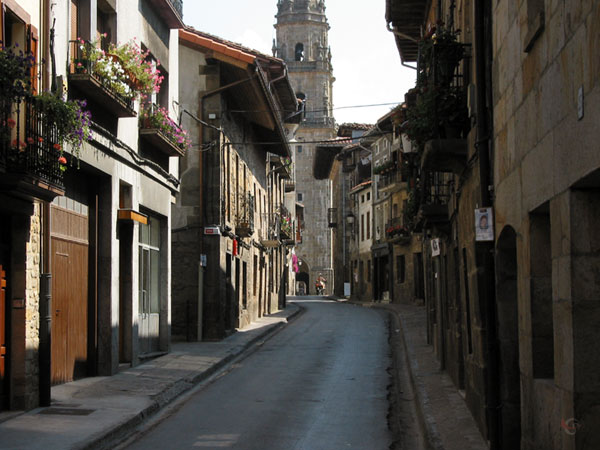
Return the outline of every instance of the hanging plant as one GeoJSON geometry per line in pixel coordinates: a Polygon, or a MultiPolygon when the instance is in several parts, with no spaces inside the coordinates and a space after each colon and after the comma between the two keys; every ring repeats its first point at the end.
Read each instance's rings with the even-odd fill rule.
{"type": "MultiPolygon", "coordinates": [[[[84,109],[87,102],[78,100],[68,101],[64,101],[59,95],[45,92],[34,98],[35,104],[38,111],[42,112],[47,125],[56,127],[59,142],[68,144],[73,155],[79,158],[82,147],[84,142],[92,139],[91,124],[91,113],[84,109]]],[[[54,148],[59,151],[61,158],[64,150],[62,145],[57,143],[54,148]]]]}

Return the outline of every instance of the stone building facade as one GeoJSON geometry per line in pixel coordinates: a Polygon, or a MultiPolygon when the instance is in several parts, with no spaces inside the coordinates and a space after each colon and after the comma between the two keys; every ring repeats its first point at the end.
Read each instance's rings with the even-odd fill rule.
{"type": "Polygon", "coordinates": [[[328,281],[325,294],[331,294],[334,283],[332,255],[333,251],[332,233],[327,220],[328,209],[332,207],[332,188],[330,179],[316,180],[313,175],[313,163],[316,150],[315,143],[332,139],[335,135],[335,123],[332,113],[334,79],[328,40],[329,25],[325,13],[325,5],[323,0],[279,0],[277,6],[276,39],[273,50],[274,55],[284,60],[287,65],[291,82],[299,98],[305,101],[305,118],[296,134],[296,141],[293,145],[296,163],[296,189],[298,201],[304,204],[304,221],[306,225],[303,231],[302,242],[296,249],[298,256],[308,269],[309,278],[308,282],[309,292],[314,292],[314,282],[320,272],[328,281]]]}
{"type": "Polygon", "coordinates": [[[599,218],[600,158],[598,147],[600,112],[598,107],[600,95],[600,5],[596,2],[567,1],[541,2],[527,0],[514,3],[500,3],[492,9],[493,20],[494,177],[497,268],[496,285],[500,344],[518,355],[512,370],[500,374],[516,378],[515,388],[520,387],[521,397],[515,396],[515,406],[520,407],[521,449],[591,449],[600,447],[600,383],[597,375],[600,364],[595,349],[599,341],[600,247],[598,243],[599,218]],[[579,427],[570,429],[560,424],[574,425],[575,420],[579,427]]]}
{"type": "MultiPolygon", "coordinates": [[[[524,0],[516,2],[467,1],[415,2],[392,0],[387,4],[387,19],[404,62],[416,61],[428,52],[422,42],[434,42],[430,61],[419,60],[420,80],[432,77],[438,91],[454,86],[468,89],[469,94],[451,108],[454,114],[466,114],[468,120],[457,137],[440,133],[420,146],[418,185],[422,191],[414,231],[423,233],[424,291],[428,317],[428,340],[457,387],[465,390],[465,399],[491,449],[590,449],[600,447],[597,369],[599,364],[592,350],[598,341],[598,241],[598,198],[600,160],[597,153],[599,24],[600,8],[597,2],[524,0]],[[452,76],[440,71],[444,49],[438,41],[448,39],[464,46],[452,76]],[[442,193],[446,201],[436,204],[426,200],[431,192],[442,193]]],[[[427,94],[419,89],[407,95],[407,107],[415,107],[427,94]]]]}
{"type": "Polygon", "coordinates": [[[144,101],[149,117],[157,113],[148,100],[165,107],[165,115],[176,118],[178,67],[175,29],[182,25],[180,10],[169,0],[138,3],[104,0],[0,1],[0,38],[7,47],[16,45],[35,56],[36,64],[31,70],[31,90],[19,102],[21,114],[2,97],[0,139],[0,219],[1,329],[9,332],[0,334],[0,409],[26,409],[50,404],[50,386],[88,376],[116,374],[121,364],[137,365],[148,355],[169,351],[170,327],[170,204],[178,190],[177,157],[184,151],[169,133],[158,138],[142,119],[142,85],[121,77],[121,91],[107,81],[99,63],[82,55],[99,51],[99,47],[136,40],[165,79],[144,101]],[[39,92],[51,91],[53,105],[75,100],[86,101],[82,109],[91,112],[90,122],[77,128],[92,131],[81,142],[80,153],[70,140],[58,141],[55,117],[40,106],[39,92]],[[15,159],[12,142],[20,142],[20,157],[15,159]],[[54,23],[54,43],[49,44],[54,23]],[[12,127],[6,113],[17,124],[12,127]]]}
{"type": "Polygon", "coordinates": [[[300,120],[301,115],[289,113],[289,120],[282,111],[297,111],[298,104],[283,61],[190,28],[180,31],[182,66],[197,68],[185,72],[181,79],[182,105],[185,124],[189,126],[193,140],[199,144],[196,152],[191,152],[182,163],[182,193],[174,208],[173,246],[175,271],[174,280],[173,335],[179,339],[194,340],[221,339],[263,316],[277,311],[285,306],[286,290],[295,284],[291,261],[296,229],[294,196],[287,180],[293,179],[293,167],[284,121],[300,120]],[[249,79],[248,71],[256,75],[249,79]]]}

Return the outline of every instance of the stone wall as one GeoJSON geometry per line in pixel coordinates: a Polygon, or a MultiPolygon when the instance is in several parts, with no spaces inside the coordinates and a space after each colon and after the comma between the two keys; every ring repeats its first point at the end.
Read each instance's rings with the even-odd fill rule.
{"type": "Polygon", "coordinates": [[[600,155],[597,150],[598,124],[600,120],[600,34],[600,5],[596,2],[571,0],[559,2],[499,2],[494,9],[494,125],[496,213],[496,235],[513,228],[516,232],[520,355],[522,430],[521,448],[571,449],[596,448],[600,413],[599,408],[600,388],[589,373],[600,369],[600,363],[586,351],[580,351],[599,339],[595,322],[599,309],[600,280],[596,272],[598,254],[595,233],[589,234],[585,231],[598,226],[596,192],[599,187],[600,155]],[[537,236],[540,215],[545,219],[547,240],[552,250],[546,258],[551,266],[547,277],[550,288],[545,296],[540,288],[538,262],[542,254],[537,236]],[[549,350],[554,360],[553,368],[541,369],[535,355],[549,350]],[[538,346],[543,327],[551,329],[552,346],[548,349],[538,346]],[[579,420],[581,427],[574,433],[566,433],[560,424],[571,419],[579,420]],[[539,314],[543,297],[551,314],[539,314]],[[544,16],[543,28],[533,19],[544,16]]]}
{"type": "Polygon", "coordinates": [[[40,301],[40,268],[42,232],[41,227],[41,204],[36,202],[34,206],[34,212],[31,217],[29,239],[26,245],[26,281],[25,304],[25,378],[26,382],[25,395],[25,408],[30,409],[38,405],[39,398],[39,359],[38,355],[39,347],[39,337],[40,315],[39,311],[40,301]]]}

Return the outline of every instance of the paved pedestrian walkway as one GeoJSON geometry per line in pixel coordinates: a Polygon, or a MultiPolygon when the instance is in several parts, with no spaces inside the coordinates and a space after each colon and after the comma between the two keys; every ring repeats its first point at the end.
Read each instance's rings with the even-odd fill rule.
{"type": "Polygon", "coordinates": [[[440,369],[440,364],[433,352],[433,347],[427,344],[426,333],[426,311],[424,306],[416,305],[368,303],[363,306],[384,308],[395,313],[404,348],[405,362],[409,370],[409,376],[415,398],[415,404],[419,421],[425,435],[427,448],[437,450],[487,450],[488,446],[481,434],[463,398],[447,373],[440,369]]]}
{"type": "Polygon", "coordinates": [[[170,353],[109,377],[91,377],[52,387],[52,407],[38,408],[0,423],[0,449],[13,449],[17,450],[38,449],[42,450],[111,448],[111,443],[124,436],[143,421],[179,396],[210,376],[250,348],[259,344],[300,312],[300,308],[292,303],[284,310],[260,319],[246,328],[218,342],[173,343],[170,353]]]}

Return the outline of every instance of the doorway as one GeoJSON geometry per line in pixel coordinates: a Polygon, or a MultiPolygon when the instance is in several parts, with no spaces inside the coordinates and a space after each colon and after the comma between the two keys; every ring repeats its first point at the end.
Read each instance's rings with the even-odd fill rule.
{"type": "Polygon", "coordinates": [[[502,232],[498,240],[496,264],[496,291],[497,307],[498,365],[497,378],[500,409],[498,416],[498,425],[500,444],[498,448],[504,450],[520,449],[521,433],[521,412],[518,325],[518,298],[516,233],[512,227],[506,227],[502,232]]]}
{"type": "Polygon", "coordinates": [[[139,287],[138,334],[139,350],[142,355],[159,351],[159,332],[161,293],[161,275],[160,232],[161,222],[157,217],[148,216],[148,223],[139,225],[139,287]]]}
{"type": "Polygon", "coordinates": [[[51,383],[56,385],[87,376],[88,350],[88,300],[89,252],[89,206],[75,200],[62,197],[59,204],[51,204],[51,265],[53,274],[52,293],[51,383]]]}

